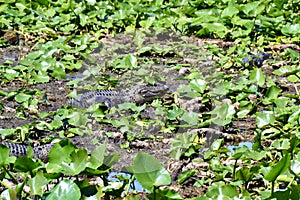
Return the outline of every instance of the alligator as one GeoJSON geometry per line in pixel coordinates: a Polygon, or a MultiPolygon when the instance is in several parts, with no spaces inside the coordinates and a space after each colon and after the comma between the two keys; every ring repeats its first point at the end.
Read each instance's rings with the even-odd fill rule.
{"type": "Polygon", "coordinates": [[[168,87],[164,86],[149,86],[145,84],[140,84],[142,85],[138,85],[122,90],[97,90],[88,92],[81,95],[76,98],[71,99],[67,102],[74,107],[83,108],[87,108],[93,104],[98,103],[103,104],[107,107],[110,108],[119,104],[126,103],[124,102],[142,103],[162,96],[168,91],[168,87]]]}
{"type": "MultiPolygon", "coordinates": [[[[68,102],[69,105],[80,108],[87,108],[93,104],[98,103],[103,104],[109,108],[126,102],[141,103],[163,96],[168,91],[168,87],[164,86],[149,86],[145,84],[138,85],[122,90],[100,90],[90,91],[82,94],[76,98],[70,99],[68,102]]],[[[2,142],[0,143],[10,149],[10,156],[14,156],[18,157],[22,156],[26,156],[27,154],[28,145],[18,144],[7,142],[2,142]]],[[[42,160],[46,160],[49,153],[54,144],[42,144],[44,145],[34,146],[32,148],[35,158],[38,158],[42,160]]]]}
{"type": "MultiPolygon", "coordinates": [[[[1,144],[9,148],[10,150],[10,156],[21,157],[21,156],[25,156],[27,155],[28,145],[22,144],[18,144],[7,142],[1,142],[1,144]]],[[[34,155],[35,158],[38,158],[42,160],[47,160],[47,156],[54,144],[43,144],[41,145],[32,147],[32,148],[34,155]]]]}

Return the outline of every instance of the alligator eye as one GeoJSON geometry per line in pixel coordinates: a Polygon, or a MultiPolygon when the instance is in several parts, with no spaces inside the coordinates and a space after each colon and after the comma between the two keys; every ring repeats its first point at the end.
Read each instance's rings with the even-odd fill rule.
{"type": "Polygon", "coordinates": [[[146,90],[140,90],[140,92],[139,92],[142,96],[146,96],[148,93],[148,91],[146,90]]]}

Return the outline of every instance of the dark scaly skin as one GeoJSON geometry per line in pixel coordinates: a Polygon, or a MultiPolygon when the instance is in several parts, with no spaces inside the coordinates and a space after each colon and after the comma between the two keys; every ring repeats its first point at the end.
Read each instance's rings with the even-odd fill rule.
{"type": "MultiPolygon", "coordinates": [[[[85,93],[75,99],[71,99],[69,102],[70,105],[81,108],[87,108],[93,104],[97,103],[101,103],[110,108],[119,104],[126,103],[124,102],[140,103],[155,99],[164,95],[169,89],[165,86],[148,86],[144,84],[142,85],[133,86],[133,87],[118,91],[108,90],[98,90],[85,93]]],[[[18,157],[27,155],[27,151],[28,145],[17,144],[6,142],[2,142],[0,143],[6,146],[10,149],[10,156],[14,156],[18,157]]],[[[53,146],[55,144],[45,144],[41,145],[32,147],[34,154],[35,158],[38,158],[42,160],[47,160],[48,154],[53,146]]],[[[76,143],[77,141],[76,139],[72,141],[72,138],[71,141],[76,143]]]]}
{"type": "Polygon", "coordinates": [[[148,86],[144,84],[135,86],[122,90],[98,90],[85,93],[76,98],[69,101],[69,104],[75,107],[83,108],[87,108],[93,104],[98,103],[104,104],[106,107],[110,108],[119,104],[126,103],[124,102],[140,103],[144,102],[163,96],[169,89],[165,86],[148,86]]]}
{"type": "MultiPolygon", "coordinates": [[[[1,144],[9,148],[10,150],[10,156],[14,156],[18,157],[22,156],[26,156],[27,154],[28,145],[18,144],[16,144],[8,142],[1,142],[1,144]]],[[[45,144],[41,145],[33,147],[32,148],[34,155],[35,158],[38,158],[42,160],[46,160],[47,158],[47,156],[54,144],[45,144]]]]}

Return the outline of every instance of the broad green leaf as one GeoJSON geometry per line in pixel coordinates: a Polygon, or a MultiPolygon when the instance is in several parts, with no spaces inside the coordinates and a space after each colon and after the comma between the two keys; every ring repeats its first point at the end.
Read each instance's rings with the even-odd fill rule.
{"type": "Polygon", "coordinates": [[[46,75],[39,71],[37,74],[34,72],[32,74],[32,82],[37,83],[44,83],[49,82],[50,78],[48,75],[46,75]]]}
{"type": "Polygon", "coordinates": [[[274,182],[280,174],[284,173],[290,165],[290,158],[291,158],[290,154],[288,154],[281,158],[281,160],[273,167],[272,167],[268,174],[265,175],[264,178],[269,181],[272,182],[274,182]]]}
{"type": "Polygon", "coordinates": [[[222,23],[215,22],[213,23],[207,23],[203,24],[203,27],[207,29],[209,32],[217,34],[218,36],[222,38],[226,35],[228,31],[227,27],[222,24],[222,23]]]}
{"type": "Polygon", "coordinates": [[[287,65],[285,65],[281,67],[280,68],[273,71],[272,73],[276,75],[293,75],[300,71],[300,70],[297,66],[291,65],[293,66],[287,65]]]}
{"type": "Polygon", "coordinates": [[[35,175],[36,176],[32,178],[28,180],[28,181],[30,188],[30,194],[33,195],[37,195],[42,196],[44,193],[45,188],[44,188],[47,183],[47,178],[45,178],[42,171],[40,171],[35,175]]]}
{"type": "Polygon", "coordinates": [[[273,124],[275,122],[275,118],[273,112],[268,112],[264,111],[266,112],[261,112],[256,114],[256,121],[258,128],[261,128],[269,124],[273,124]]]}
{"type": "Polygon", "coordinates": [[[14,200],[18,199],[17,196],[17,191],[14,189],[7,189],[3,191],[2,191],[0,195],[0,199],[7,200],[14,200]]]}
{"type": "Polygon", "coordinates": [[[69,175],[73,175],[71,176],[77,175],[85,169],[88,156],[87,150],[82,148],[81,149],[77,149],[72,152],[70,156],[71,160],[71,162],[69,163],[63,162],[61,163],[62,169],[61,169],[63,173],[69,175]]]}
{"type": "MultiPolygon", "coordinates": [[[[296,51],[290,48],[287,48],[286,51],[288,53],[292,60],[294,60],[298,61],[300,57],[300,54],[296,51]]],[[[300,29],[300,25],[299,23],[299,27],[300,29]]],[[[299,68],[298,69],[299,71],[299,68]]]]}
{"type": "Polygon", "coordinates": [[[0,167],[5,166],[3,165],[7,165],[9,164],[8,160],[9,161],[8,157],[9,158],[10,149],[5,146],[4,147],[1,143],[0,145],[0,167]]]}
{"type": "Polygon", "coordinates": [[[195,81],[195,79],[191,81],[190,84],[191,89],[192,89],[198,92],[203,93],[206,87],[206,81],[201,79],[196,79],[195,81]]]}
{"type": "Polygon", "coordinates": [[[105,156],[103,162],[104,165],[110,167],[111,167],[119,161],[120,157],[120,153],[116,152],[117,153],[110,154],[105,156]]]}
{"type": "Polygon", "coordinates": [[[291,75],[287,77],[287,81],[291,82],[296,83],[300,82],[300,80],[299,75],[291,75]]]}
{"type": "Polygon", "coordinates": [[[252,70],[250,74],[250,77],[249,77],[251,81],[256,82],[261,88],[264,85],[265,81],[265,77],[261,68],[256,68],[252,70]]]}
{"type": "MultiPolygon", "coordinates": [[[[298,123],[300,116],[300,108],[296,108],[298,109],[296,110],[292,113],[293,114],[289,116],[288,121],[289,123],[296,122],[298,123]]],[[[0,132],[1,134],[1,129],[0,132]]]]}
{"type": "Polygon", "coordinates": [[[250,170],[251,169],[247,167],[243,167],[239,169],[236,173],[236,179],[239,180],[243,180],[245,182],[249,182],[251,179],[253,175],[250,170]]]}
{"type": "Polygon", "coordinates": [[[12,80],[19,76],[19,72],[15,71],[17,70],[11,69],[6,69],[4,75],[5,78],[7,78],[7,80],[12,80]]]}
{"type": "Polygon", "coordinates": [[[40,50],[39,51],[35,51],[31,53],[30,53],[25,57],[32,60],[34,60],[38,58],[44,54],[44,51],[40,50]]]}
{"type": "Polygon", "coordinates": [[[242,10],[246,15],[255,17],[261,13],[265,8],[265,7],[262,3],[262,1],[253,1],[255,2],[251,2],[246,4],[242,6],[243,9],[242,10]]]}
{"type": "Polygon", "coordinates": [[[244,155],[246,158],[250,158],[254,160],[257,160],[258,161],[266,157],[267,156],[267,152],[265,151],[256,151],[252,150],[254,151],[249,151],[244,154],[244,155]]]}
{"type": "Polygon", "coordinates": [[[235,199],[234,197],[238,198],[238,194],[239,195],[235,187],[230,185],[215,185],[212,187],[210,187],[210,190],[205,195],[211,199],[235,199]]]}
{"type": "Polygon", "coordinates": [[[50,74],[55,78],[58,79],[65,79],[66,77],[66,73],[64,68],[63,68],[61,63],[57,63],[53,70],[54,71],[50,74]]]}
{"type": "Polygon", "coordinates": [[[0,135],[2,135],[4,137],[11,135],[15,133],[16,129],[0,129],[0,135]]]}
{"type": "Polygon", "coordinates": [[[235,15],[239,13],[239,10],[235,7],[237,6],[231,5],[228,6],[228,7],[224,9],[221,16],[223,17],[221,18],[227,18],[225,17],[231,18],[235,15]]]}
{"type": "Polygon", "coordinates": [[[130,54],[126,56],[125,59],[125,63],[126,67],[130,69],[137,68],[137,59],[134,55],[130,54]]]}
{"type": "Polygon", "coordinates": [[[87,122],[88,118],[87,114],[83,112],[79,112],[75,111],[73,112],[68,116],[66,116],[70,119],[68,121],[71,125],[78,126],[85,126],[87,122]]]}
{"type": "Polygon", "coordinates": [[[98,146],[93,150],[93,152],[91,154],[90,161],[87,163],[87,167],[94,168],[92,169],[97,169],[99,167],[103,164],[104,156],[106,148],[106,144],[102,144],[98,146]]]}
{"type": "Polygon", "coordinates": [[[168,113],[168,119],[173,120],[174,120],[183,113],[183,110],[176,106],[174,106],[172,110],[168,110],[167,115],[168,113]]]}
{"type": "Polygon", "coordinates": [[[31,97],[32,99],[32,96],[27,94],[21,93],[20,93],[15,96],[15,100],[19,103],[22,103],[28,101],[31,97]]]}
{"type": "Polygon", "coordinates": [[[55,10],[56,9],[50,8],[46,10],[44,14],[49,17],[54,17],[55,13],[56,13],[55,10]]]}
{"type": "Polygon", "coordinates": [[[290,167],[293,172],[297,175],[299,175],[300,173],[300,161],[298,160],[292,160],[291,162],[291,166],[290,167]]]}
{"type": "Polygon", "coordinates": [[[266,98],[271,101],[271,100],[275,100],[279,97],[278,96],[282,91],[282,89],[278,87],[273,85],[273,86],[270,87],[266,93],[266,98]]]}
{"type": "Polygon", "coordinates": [[[282,150],[286,150],[290,149],[290,144],[289,139],[277,139],[273,141],[272,145],[275,149],[282,150]]]}
{"type": "Polygon", "coordinates": [[[51,191],[49,195],[50,196],[47,196],[46,200],[59,200],[66,199],[79,200],[81,196],[81,193],[79,187],[74,183],[69,180],[65,179],[66,180],[61,180],[51,191]]]}
{"type": "Polygon", "coordinates": [[[288,23],[286,24],[281,28],[281,32],[285,35],[299,35],[300,33],[300,23],[290,24],[292,23],[288,23]]]}
{"type": "Polygon", "coordinates": [[[18,171],[25,172],[29,172],[27,171],[31,172],[35,169],[41,166],[40,165],[38,162],[35,162],[31,159],[25,156],[22,156],[18,158],[17,159],[15,162],[14,168],[18,171]]]}
{"type": "Polygon", "coordinates": [[[68,144],[62,147],[59,143],[57,144],[55,144],[51,149],[48,156],[49,162],[50,163],[56,164],[60,164],[62,162],[70,162],[70,155],[75,149],[74,145],[68,144]]]}
{"type": "Polygon", "coordinates": [[[221,106],[216,107],[211,113],[213,118],[212,119],[215,124],[223,126],[230,123],[231,122],[233,117],[234,117],[235,111],[234,106],[226,103],[221,106]]]}
{"type": "Polygon", "coordinates": [[[170,175],[167,170],[163,167],[161,163],[160,163],[152,156],[148,154],[143,152],[139,152],[136,156],[133,162],[133,166],[134,174],[135,178],[139,181],[144,188],[153,191],[154,186],[156,186],[167,185],[171,183],[171,179],[170,175]]]}
{"type": "Polygon", "coordinates": [[[219,150],[224,140],[222,139],[218,139],[214,140],[210,146],[210,150],[215,151],[219,150]]]}
{"type": "Polygon", "coordinates": [[[181,119],[188,123],[188,124],[192,125],[196,125],[198,122],[198,114],[191,111],[190,112],[186,112],[182,115],[181,119]]]}

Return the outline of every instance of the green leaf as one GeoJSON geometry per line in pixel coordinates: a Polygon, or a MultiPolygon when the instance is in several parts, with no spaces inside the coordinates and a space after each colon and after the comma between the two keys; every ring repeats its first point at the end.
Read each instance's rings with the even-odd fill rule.
{"type": "Polygon", "coordinates": [[[229,124],[234,116],[235,112],[234,106],[230,104],[226,103],[221,106],[216,107],[211,113],[213,117],[212,121],[216,124],[219,125],[223,126],[229,124]]]}
{"type": "Polygon", "coordinates": [[[10,149],[5,146],[1,144],[0,145],[0,167],[5,166],[3,165],[7,165],[11,162],[9,162],[9,157],[10,149]]]}
{"type": "Polygon", "coordinates": [[[288,23],[281,28],[281,32],[285,35],[299,35],[300,33],[300,23],[298,23],[290,24],[292,23],[288,23]]]}
{"type": "Polygon", "coordinates": [[[256,114],[256,121],[258,128],[261,128],[269,124],[273,124],[275,122],[275,118],[273,112],[268,112],[264,111],[266,112],[261,112],[256,114]]]}
{"type": "Polygon", "coordinates": [[[90,161],[87,163],[87,167],[89,167],[93,169],[97,169],[99,167],[103,164],[104,156],[106,148],[106,144],[102,144],[102,145],[97,146],[93,151],[91,154],[90,161]]]}
{"type": "Polygon", "coordinates": [[[273,71],[273,74],[281,76],[282,75],[294,75],[300,71],[300,69],[296,66],[292,65],[292,66],[289,65],[285,65],[283,66],[278,69],[273,71]]]}
{"type": "Polygon", "coordinates": [[[167,185],[171,183],[171,179],[170,175],[166,169],[152,156],[148,154],[143,152],[139,152],[135,158],[133,162],[133,166],[134,174],[135,178],[139,181],[144,188],[153,191],[154,186],[156,186],[167,185]]]}
{"type": "Polygon", "coordinates": [[[27,102],[32,96],[27,94],[21,93],[19,95],[18,93],[15,97],[15,100],[19,103],[27,102]]]}
{"type": "Polygon", "coordinates": [[[250,77],[249,77],[252,82],[256,82],[261,88],[264,85],[265,81],[265,77],[261,68],[256,68],[252,70],[250,74],[250,77]]]}
{"type": "Polygon", "coordinates": [[[69,175],[73,175],[71,176],[77,175],[85,169],[88,156],[88,153],[86,149],[80,148],[82,149],[77,149],[72,152],[70,156],[71,160],[71,162],[69,163],[63,162],[61,163],[62,169],[61,169],[63,173],[69,175]]]}
{"type": "Polygon", "coordinates": [[[243,167],[241,168],[236,172],[236,176],[237,180],[242,180],[246,182],[249,182],[252,178],[252,174],[250,170],[251,169],[247,167],[243,167]]]}
{"type": "Polygon", "coordinates": [[[106,166],[111,167],[119,161],[120,157],[120,153],[114,153],[112,154],[107,155],[104,157],[103,164],[106,166]]]}
{"type": "Polygon", "coordinates": [[[223,186],[217,185],[215,185],[209,188],[211,189],[205,195],[211,199],[236,199],[233,197],[238,197],[239,194],[238,193],[235,187],[230,185],[221,185],[223,186]]]}
{"type": "Polygon", "coordinates": [[[199,171],[195,169],[192,170],[187,170],[182,173],[178,176],[178,183],[181,184],[186,180],[194,175],[199,171]]]}
{"type": "Polygon", "coordinates": [[[49,161],[50,165],[51,163],[55,164],[59,164],[63,162],[71,162],[70,155],[75,149],[75,147],[71,144],[68,143],[68,144],[62,147],[59,143],[56,143],[51,149],[48,156],[49,161]]]}
{"type": "Polygon", "coordinates": [[[286,155],[273,167],[272,166],[271,170],[263,177],[267,180],[271,182],[274,182],[280,174],[284,173],[288,168],[290,164],[290,158],[291,158],[290,154],[288,154],[286,155]]]}
{"type": "Polygon", "coordinates": [[[239,13],[239,10],[233,5],[229,5],[228,7],[224,9],[221,16],[223,18],[227,18],[225,17],[230,18],[231,18],[235,15],[239,13]]]}
{"type": "Polygon", "coordinates": [[[39,167],[41,165],[37,162],[35,162],[31,159],[25,156],[22,156],[18,158],[17,159],[15,162],[14,168],[18,171],[27,172],[31,172],[35,169],[39,167]]]}
{"type": "Polygon", "coordinates": [[[49,17],[54,17],[55,13],[56,13],[55,10],[56,9],[50,8],[45,11],[45,15],[49,17]]]}
{"type": "Polygon", "coordinates": [[[70,125],[79,126],[85,126],[88,120],[88,117],[86,113],[82,112],[75,112],[77,111],[72,112],[69,116],[66,117],[69,118],[68,123],[72,124],[70,125]]]}
{"type": "Polygon", "coordinates": [[[2,190],[0,197],[0,199],[11,200],[19,199],[17,197],[17,191],[14,189],[7,189],[3,191],[2,190]]]}
{"type": "Polygon", "coordinates": [[[290,167],[293,172],[298,176],[299,176],[300,172],[300,161],[298,160],[292,160],[291,163],[291,167],[290,167]]]}
{"type": "Polygon", "coordinates": [[[218,36],[222,38],[227,34],[228,30],[226,26],[224,26],[224,24],[216,22],[212,23],[203,23],[203,27],[207,29],[209,32],[217,34],[218,36]]]}
{"type": "Polygon", "coordinates": [[[247,15],[250,17],[251,16],[255,17],[261,13],[265,8],[266,7],[262,4],[262,1],[256,1],[248,3],[241,7],[243,8],[242,11],[247,15]]]}
{"type": "Polygon", "coordinates": [[[175,192],[171,189],[161,189],[157,190],[155,193],[151,193],[148,197],[147,195],[148,199],[160,199],[164,200],[162,199],[170,200],[174,199],[179,200],[184,199],[176,192],[175,192]]]}
{"type": "Polygon", "coordinates": [[[4,77],[8,80],[13,80],[15,78],[19,76],[19,72],[18,72],[13,69],[6,69],[4,75],[4,77]]]}
{"type": "Polygon", "coordinates": [[[279,97],[278,96],[282,91],[282,89],[274,85],[272,85],[268,90],[266,93],[266,98],[271,101],[274,100],[275,100],[279,97]]]}
{"type": "Polygon", "coordinates": [[[257,151],[251,150],[253,151],[249,151],[244,154],[244,155],[246,158],[250,158],[254,160],[258,161],[266,157],[267,156],[267,152],[265,151],[257,151]]]}
{"type": "Polygon", "coordinates": [[[194,112],[190,111],[191,112],[184,112],[184,113],[181,118],[181,120],[183,120],[189,124],[192,125],[196,125],[198,122],[198,114],[194,112]]]}
{"type": "MultiPolygon", "coordinates": [[[[291,57],[292,60],[294,60],[298,61],[300,57],[300,54],[296,51],[290,48],[287,48],[286,50],[287,54],[291,57]]],[[[298,69],[299,71],[299,68],[298,69]]]]}
{"type": "Polygon", "coordinates": [[[190,87],[194,90],[201,93],[204,93],[204,91],[206,87],[206,81],[201,79],[196,79],[198,80],[192,80],[190,83],[190,87]]]}
{"type": "Polygon", "coordinates": [[[52,74],[51,72],[51,76],[52,76],[57,79],[64,79],[66,78],[66,74],[65,70],[62,65],[61,63],[57,63],[53,70],[52,74]]]}
{"type": "Polygon", "coordinates": [[[125,64],[128,69],[138,68],[137,67],[137,58],[131,54],[130,54],[126,56],[125,59],[125,64]]]}
{"type": "Polygon", "coordinates": [[[32,80],[34,80],[34,82],[39,83],[44,83],[49,82],[50,78],[48,75],[46,75],[39,71],[37,74],[34,72],[32,74],[32,80]]]}
{"type": "Polygon", "coordinates": [[[46,200],[59,200],[66,199],[79,200],[81,196],[81,193],[79,187],[74,183],[69,180],[63,180],[59,182],[59,184],[54,187],[49,195],[50,196],[47,196],[46,200]]]}
{"type": "Polygon", "coordinates": [[[37,195],[42,196],[44,193],[44,188],[45,190],[44,186],[47,184],[47,180],[44,176],[42,171],[41,171],[37,172],[37,173],[34,178],[29,179],[28,183],[30,187],[30,194],[33,195],[37,195]]]}

